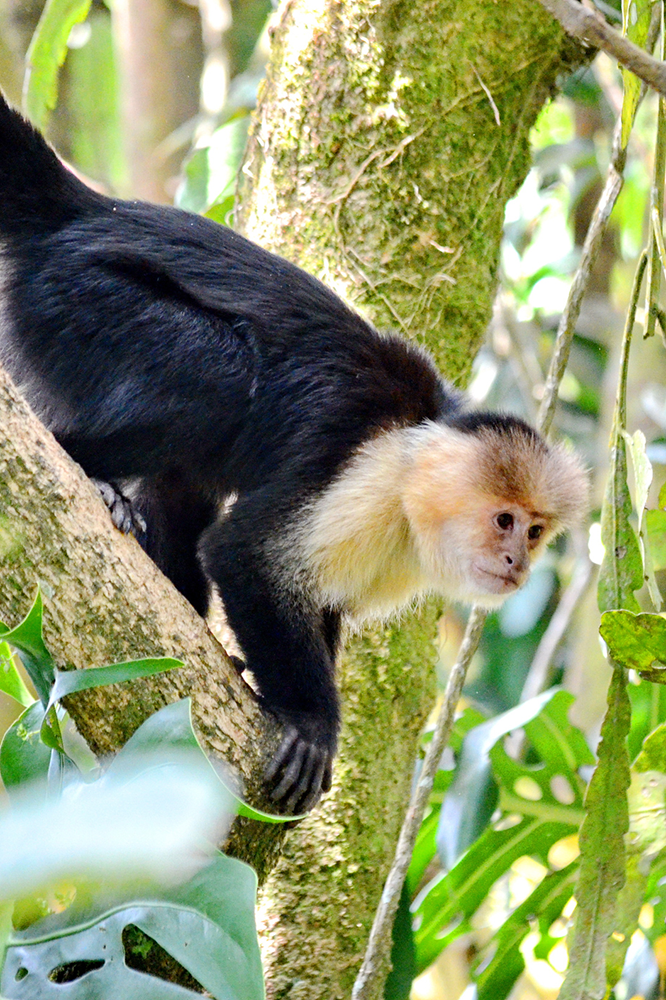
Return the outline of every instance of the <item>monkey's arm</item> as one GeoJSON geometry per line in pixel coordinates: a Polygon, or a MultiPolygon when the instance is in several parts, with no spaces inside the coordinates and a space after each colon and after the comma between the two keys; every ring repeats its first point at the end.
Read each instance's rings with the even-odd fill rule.
{"type": "Polygon", "coordinates": [[[272,797],[291,812],[310,809],[330,786],[339,725],[338,698],[334,681],[335,657],[339,632],[339,617],[335,612],[318,610],[296,585],[286,590],[266,543],[275,527],[266,506],[266,495],[239,498],[228,518],[205,531],[199,550],[205,570],[220,590],[227,617],[260,689],[262,704],[285,724],[284,739],[265,776],[273,785],[272,797]]]}

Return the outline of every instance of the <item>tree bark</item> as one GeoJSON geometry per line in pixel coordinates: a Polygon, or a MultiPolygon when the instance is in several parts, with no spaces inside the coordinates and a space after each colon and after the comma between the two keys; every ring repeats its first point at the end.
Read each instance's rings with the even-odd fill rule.
{"type": "MultiPolygon", "coordinates": [[[[449,379],[464,382],[492,311],[505,203],[522,181],[530,165],[529,130],[559,76],[583,56],[533,0],[499,4],[492,0],[428,0],[420,4],[397,0],[289,0],[272,35],[272,55],[241,174],[237,224],[248,236],[314,272],[381,328],[394,328],[428,346],[449,379]]],[[[385,631],[377,629],[352,642],[341,666],[343,736],[333,791],[320,808],[289,836],[282,856],[263,888],[260,908],[268,998],[339,1000],[349,997],[409,796],[418,733],[433,701],[436,606],[428,606],[385,631]]]]}

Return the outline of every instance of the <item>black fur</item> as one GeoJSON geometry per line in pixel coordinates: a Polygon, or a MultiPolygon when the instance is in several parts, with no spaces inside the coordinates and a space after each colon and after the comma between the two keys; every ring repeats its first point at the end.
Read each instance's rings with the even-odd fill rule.
{"type": "Polygon", "coordinates": [[[260,687],[263,701],[287,726],[285,741],[269,773],[277,782],[276,794],[289,808],[310,806],[329,785],[339,720],[334,671],[340,625],[338,609],[314,607],[308,592],[287,596],[270,548],[307,500],[325,489],[358,445],[379,430],[457,415],[457,396],[447,388],[424,353],[396,337],[382,337],[315,278],[224,227],[175,209],[106,198],[92,191],[67,172],[40,136],[0,99],[0,357],[59,441],[87,472],[127,493],[148,528],[141,540],[150,555],[202,615],[207,611],[209,579],[220,589],[230,623],[260,687]],[[225,497],[238,495],[226,516],[217,517],[225,497]]]}

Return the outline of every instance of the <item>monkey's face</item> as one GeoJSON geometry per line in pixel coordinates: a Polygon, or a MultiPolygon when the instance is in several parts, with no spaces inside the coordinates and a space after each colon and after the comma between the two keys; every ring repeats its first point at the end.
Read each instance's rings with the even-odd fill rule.
{"type": "MultiPolygon", "coordinates": [[[[454,513],[449,510],[437,525],[431,524],[426,545],[421,547],[421,555],[431,586],[452,598],[477,603],[488,608],[496,607],[527,581],[533,559],[542,551],[553,532],[548,518],[527,510],[519,504],[488,498],[467,496],[468,503],[454,513]]],[[[422,533],[421,542],[426,540],[422,533]]]]}
{"type": "Polygon", "coordinates": [[[470,545],[467,563],[470,590],[477,602],[493,606],[510,595],[527,581],[533,559],[544,547],[548,537],[552,533],[547,519],[516,504],[481,504],[467,521],[470,545]]]}

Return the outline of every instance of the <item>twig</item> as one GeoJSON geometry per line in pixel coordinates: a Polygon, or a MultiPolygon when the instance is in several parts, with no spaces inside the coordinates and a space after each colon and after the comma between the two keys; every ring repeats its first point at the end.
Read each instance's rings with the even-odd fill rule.
{"type": "Polygon", "coordinates": [[[568,359],[582,302],[597,255],[612,211],[623,184],[622,174],[626,159],[626,151],[621,146],[621,117],[617,123],[614,133],[611,159],[604,187],[594,212],[584,243],[580,263],[569,291],[567,302],[559,323],[554,351],[544,389],[544,394],[539,412],[538,426],[542,433],[548,434],[554,416],[558,390],[568,359]]]}
{"type": "Polygon", "coordinates": [[[537,0],[557,20],[569,35],[586,45],[602,49],[614,57],[619,63],[661,94],[666,97],[666,63],[654,58],[611,27],[598,12],[587,7],[575,0],[537,0]]]}

